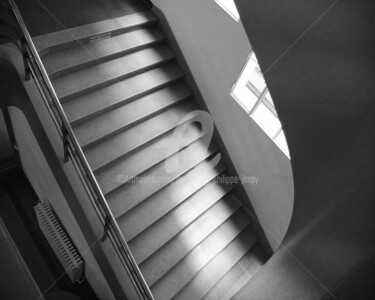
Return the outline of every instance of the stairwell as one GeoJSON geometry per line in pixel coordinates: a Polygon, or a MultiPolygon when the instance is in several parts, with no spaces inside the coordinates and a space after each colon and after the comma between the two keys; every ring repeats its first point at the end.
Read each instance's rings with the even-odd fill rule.
{"type": "Polygon", "coordinates": [[[222,162],[212,163],[219,152],[214,143],[207,145],[208,130],[196,121],[191,113],[198,110],[192,92],[184,81],[184,74],[175,62],[175,55],[168,46],[166,37],[158,26],[156,15],[148,11],[36,37],[34,40],[58,97],[115,218],[147,283],[156,299],[229,299],[260,269],[267,259],[267,255],[259,244],[258,239],[250,224],[250,216],[233,195],[232,186],[215,180],[225,174],[226,168],[222,162]],[[183,130],[183,136],[175,134],[179,129],[183,130]]]}

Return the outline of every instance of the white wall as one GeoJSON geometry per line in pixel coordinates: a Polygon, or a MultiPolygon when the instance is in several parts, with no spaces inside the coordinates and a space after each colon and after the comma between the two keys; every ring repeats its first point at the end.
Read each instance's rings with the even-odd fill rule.
{"type": "Polygon", "coordinates": [[[237,23],[220,7],[214,1],[190,0],[153,0],[156,10],[160,9],[168,22],[216,125],[225,146],[232,160],[237,172],[241,176],[254,176],[259,177],[259,185],[246,184],[244,187],[254,209],[263,227],[265,233],[274,251],[279,246],[287,230],[292,213],[294,192],[291,166],[289,160],[255,123],[249,118],[243,110],[229,95],[233,84],[238,76],[251,49],[248,39],[241,23],[237,23]]]}

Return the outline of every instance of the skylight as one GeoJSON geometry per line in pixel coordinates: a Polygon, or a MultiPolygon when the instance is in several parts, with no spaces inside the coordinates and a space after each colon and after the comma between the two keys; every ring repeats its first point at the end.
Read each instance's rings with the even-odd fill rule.
{"type": "Polygon", "coordinates": [[[234,20],[238,22],[239,18],[239,14],[235,4],[233,0],[215,0],[215,2],[223,8],[234,20]]]}
{"type": "Polygon", "coordinates": [[[237,80],[232,89],[231,95],[249,115],[265,132],[289,158],[289,151],[281,123],[279,120],[271,95],[268,89],[254,52],[252,51],[247,60],[237,80]]]}

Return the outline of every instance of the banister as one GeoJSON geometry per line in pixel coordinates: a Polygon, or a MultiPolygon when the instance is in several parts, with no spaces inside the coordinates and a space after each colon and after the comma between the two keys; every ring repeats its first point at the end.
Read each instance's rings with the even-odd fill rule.
{"type": "Polygon", "coordinates": [[[38,89],[60,135],[64,149],[65,162],[70,158],[84,186],[92,204],[103,226],[103,239],[109,237],[116,250],[138,293],[142,299],[154,299],[150,290],[129,248],[103,194],[82,150],[64,111],[35,46],[27,29],[23,19],[14,0],[9,0],[10,6],[19,25],[22,36],[19,39],[24,40],[27,50],[28,60],[24,60],[28,65],[30,72],[36,83],[38,89]]]}

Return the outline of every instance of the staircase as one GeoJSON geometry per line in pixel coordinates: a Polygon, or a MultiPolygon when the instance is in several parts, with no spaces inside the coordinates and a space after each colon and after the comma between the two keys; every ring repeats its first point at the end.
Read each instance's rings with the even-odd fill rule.
{"type": "Polygon", "coordinates": [[[212,163],[219,151],[213,143],[207,147],[206,142],[210,133],[198,123],[186,117],[197,108],[191,91],[184,81],[184,74],[175,62],[175,55],[168,46],[166,37],[157,25],[158,19],[149,11],[79,27],[38,37],[34,40],[53,85],[81,146],[123,234],[153,294],[156,299],[228,299],[238,291],[265,262],[268,257],[260,246],[256,235],[250,225],[250,216],[232,195],[232,186],[214,181],[226,172],[223,162],[212,163]],[[174,133],[183,127],[183,137],[177,137],[174,133]],[[155,180],[147,183],[141,180],[155,180]]]}

